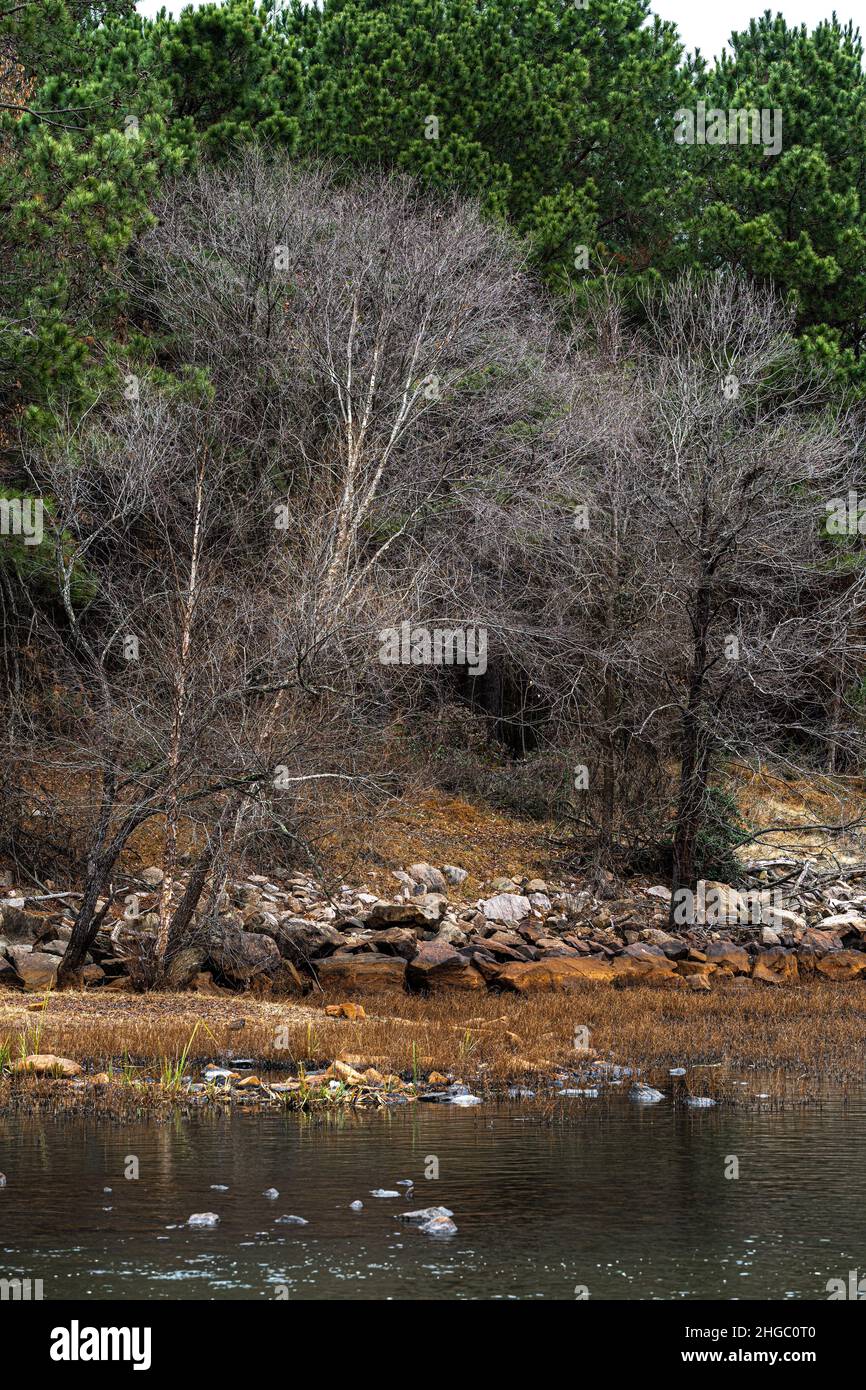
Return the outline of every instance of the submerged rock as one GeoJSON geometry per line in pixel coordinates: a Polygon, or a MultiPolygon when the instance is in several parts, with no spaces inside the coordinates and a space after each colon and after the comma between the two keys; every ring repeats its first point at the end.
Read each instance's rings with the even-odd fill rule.
{"type": "Polygon", "coordinates": [[[370,1195],[377,1198],[397,1198],[401,1195],[397,1190],[375,1189],[370,1191],[370,1195]]]}
{"type": "Polygon", "coordinates": [[[644,1083],[635,1082],[629,1092],[630,1099],[642,1103],[654,1103],[664,1099],[664,1093],[644,1083]]]}
{"type": "Polygon", "coordinates": [[[306,1219],[296,1215],[289,1214],[287,1215],[283,1215],[276,1219],[276,1224],[282,1224],[305,1225],[310,1223],[306,1219]]]}
{"type": "Polygon", "coordinates": [[[350,1205],[350,1209],[356,1211],[362,1210],[364,1205],[362,1201],[358,1200],[354,1200],[350,1205]]]}
{"type": "Polygon", "coordinates": [[[279,1197],[279,1193],[277,1189],[273,1188],[266,1189],[262,1195],[269,1200],[274,1200],[279,1197]]]}
{"type": "Polygon", "coordinates": [[[205,1228],[214,1227],[220,1223],[220,1216],[211,1212],[204,1212],[202,1213],[195,1213],[190,1216],[187,1224],[192,1227],[203,1227],[205,1228]]]}
{"type": "Polygon", "coordinates": [[[438,1218],[449,1218],[453,1216],[453,1212],[443,1206],[435,1206],[397,1214],[399,1219],[415,1223],[425,1223],[438,1218]]]}
{"type": "Polygon", "coordinates": [[[420,1225],[418,1229],[425,1234],[438,1237],[446,1237],[457,1233],[457,1226],[452,1220],[445,1216],[437,1216],[420,1225]]]}

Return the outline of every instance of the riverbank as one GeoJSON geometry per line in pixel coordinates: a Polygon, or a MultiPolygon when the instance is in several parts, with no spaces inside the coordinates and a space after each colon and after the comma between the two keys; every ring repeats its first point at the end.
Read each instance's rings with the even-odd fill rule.
{"type": "Polygon", "coordinates": [[[683,1098],[699,1095],[730,1103],[745,1100],[744,1077],[761,1075],[761,1092],[781,1101],[813,1098],[828,1084],[838,1087],[863,1085],[866,990],[817,980],[784,988],[727,986],[706,995],[646,988],[612,989],[593,986],[565,995],[505,996],[375,997],[353,1018],[329,1016],[327,999],[311,1004],[171,993],[112,995],[102,992],[51,994],[45,1002],[4,990],[0,996],[0,1047],[6,1061],[0,1087],[0,1110],[57,1109],[123,1116],[199,1107],[210,1103],[243,1105],[406,1104],[454,1086],[491,1099],[518,1088],[546,1095],[569,1089],[593,1089],[634,1074],[683,1098]],[[23,1073],[20,1059],[33,1055],[66,1057],[83,1070],[64,1078],[23,1073]],[[667,1081],[671,1069],[685,1068],[686,1080],[667,1081]]]}

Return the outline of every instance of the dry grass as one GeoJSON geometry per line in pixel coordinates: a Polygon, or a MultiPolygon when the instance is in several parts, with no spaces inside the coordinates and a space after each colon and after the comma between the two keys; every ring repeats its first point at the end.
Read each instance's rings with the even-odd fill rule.
{"type": "Polygon", "coordinates": [[[434,1071],[480,1086],[496,1086],[582,1065],[574,1046],[575,1029],[586,1026],[596,1055],[652,1073],[661,1068],[704,1065],[717,1094],[746,1071],[775,1072],[778,1086],[807,1078],[810,1083],[861,1084],[865,1075],[866,993],[862,986],[816,982],[787,988],[718,986],[709,995],[638,987],[621,989],[589,985],[579,993],[530,997],[450,995],[431,999],[403,995],[366,1000],[367,1019],[352,1023],[325,1016],[322,1005],[167,994],[146,995],[68,994],[52,997],[44,1013],[27,1012],[34,998],[5,991],[0,996],[0,1046],[62,1054],[98,1071],[115,1069],[125,1061],[158,1072],[160,1061],[181,1056],[198,1024],[188,1059],[193,1064],[242,1056],[279,1066],[316,1068],[339,1057],[423,1081],[434,1071]],[[245,1019],[241,1029],[229,1026],[245,1019]]]}

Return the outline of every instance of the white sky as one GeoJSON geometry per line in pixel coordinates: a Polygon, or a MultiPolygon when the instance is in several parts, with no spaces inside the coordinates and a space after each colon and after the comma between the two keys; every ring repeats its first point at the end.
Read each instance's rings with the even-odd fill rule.
{"type": "MultiPolygon", "coordinates": [[[[862,30],[866,30],[866,0],[725,0],[722,4],[714,5],[711,0],[654,0],[652,10],[663,18],[676,21],[683,41],[690,50],[699,47],[706,58],[716,56],[725,44],[731,31],[746,28],[750,18],[759,16],[766,8],[783,13],[790,24],[807,23],[811,29],[819,21],[830,17],[834,9],[843,22],[853,19],[862,30]]],[[[141,14],[154,15],[164,4],[172,12],[177,13],[189,3],[199,6],[204,0],[140,0],[137,7],[141,14]]]]}

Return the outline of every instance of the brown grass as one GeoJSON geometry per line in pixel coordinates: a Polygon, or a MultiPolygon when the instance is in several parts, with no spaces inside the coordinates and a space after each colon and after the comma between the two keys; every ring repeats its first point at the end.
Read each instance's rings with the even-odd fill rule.
{"type": "Polygon", "coordinates": [[[790,1091],[792,1082],[855,1084],[863,1082],[866,989],[822,981],[785,988],[717,986],[709,995],[640,987],[621,989],[591,985],[577,994],[529,997],[449,995],[430,999],[402,995],[365,1001],[368,1018],[354,1023],[326,1017],[322,1002],[315,1005],[157,993],[148,995],[68,994],[51,997],[44,1014],[27,1011],[34,998],[7,991],[0,994],[0,1045],[64,1054],[95,1071],[111,1070],[125,1057],[134,1065],[156,1070],[162,1059],[180,1056],[199,1022],[190,1054],[191,1064],[240,1056],[289,1068],[315,1068],[340,1058],[425,1081],[434,1070],[477,1086],[495,1086],[583,1066],[574,1046],[575,1028],[586,1026],[596,1055],[652,1073],[676,1065],[703,1066],[711,1095],[731,1087],[734,1078],[750,1072],[775,1072],[776,1086],[790,1091]],[[244,1018],[241,1030],[228,1025],[244,1018]]]}

